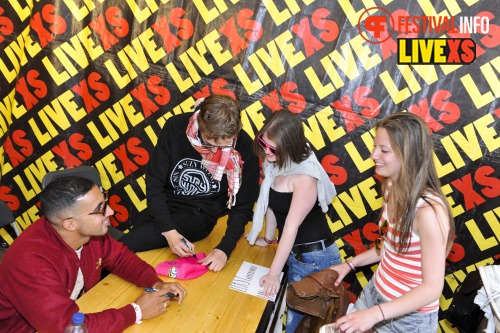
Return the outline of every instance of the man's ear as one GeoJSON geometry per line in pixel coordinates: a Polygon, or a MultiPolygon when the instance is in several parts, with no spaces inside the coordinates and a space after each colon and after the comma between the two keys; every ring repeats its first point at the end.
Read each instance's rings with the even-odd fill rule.
{"type": "Polygon", "coordinates": [[[72,218],[68,218],[64,220],[63,219],[62,225],[63,229],[67,230],[68,231],[74,231],[76,228],[76,221],[72,218]]]}

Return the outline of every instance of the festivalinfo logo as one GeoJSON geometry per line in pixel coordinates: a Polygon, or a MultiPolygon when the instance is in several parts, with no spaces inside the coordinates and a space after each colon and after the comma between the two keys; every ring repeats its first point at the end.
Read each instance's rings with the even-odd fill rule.
{"type": "Polygon", "coordinates": [[[365,10],[360,16],[358,22],[358,31],[365,40],[373,44],[380,44],[392,37],[395,32],[399,35],[406,34],[409,38],[397,38],[398,64],[471,64],[476,58],[476,43],[470,38],[411,38],[411,36],[423,35],[427,36],[432,35],[441,36],[445,34],[452,35],[462,35],[467,36],[473,33],[489,34],[489,18],[485,16],[400,16],[394,17],[389,11],[380,7],[373,7],[365,10]]]}

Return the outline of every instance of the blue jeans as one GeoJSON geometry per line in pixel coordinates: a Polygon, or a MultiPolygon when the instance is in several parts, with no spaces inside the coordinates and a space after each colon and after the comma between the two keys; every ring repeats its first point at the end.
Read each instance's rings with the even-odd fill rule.
{"type": "MultiPolygon", "coordinates": [[[[318,272],[333,265],[340,264],[341,262],[339,249],[334,242],[333,244],[324,250],[305,253],[301,254],[301,258],[297,259],[295,254],[291,253],[287,261],[288,271],[288,275],[287,282],[289,283],[301,280],[307,275],[318,272]]],[[[302,313],[288,308],[287,312],[286,333],[293,333],[304,314],[302,313]]]]}
{"type": "MultiPolygon", "coordinates": [[[[438,328],[438,311],[429,313],[413,312],[378,323],[373,327],[373,330],[378,333],[405,333],[409,332],[416,333],[436,333],[438,328]]],[[[373,278],[366,285],[357,301],[356,301],[352,310],[347,312],[352,312],[369,308],[377,304],[381,304],[387,301],[376,290],[373,278]]]]}

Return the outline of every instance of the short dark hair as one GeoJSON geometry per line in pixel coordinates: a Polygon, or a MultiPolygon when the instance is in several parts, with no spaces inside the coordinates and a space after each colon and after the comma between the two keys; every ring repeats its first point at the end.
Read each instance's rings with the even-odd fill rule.
{"type": "Polygon", "coordinates": [[[66,177],[60,177],[53,180],[44,188],[40,195],[41,211],[49,221],[51,221],[56,218],[57,214],[61,211],[72,207],[78,199],[85,195],[95,186],[96,186],[92,180],[86,178],[74,176],[68,176],[66,177]]]}
{"type": "Polygon", "coordinates": [[[229,96],[221,95],[211,95],[206,97],[199,107],[199,112],[198,121],[199,129],[206,137],[208,139],[217,141],[223,139],[233,138],[237,136],[242,127],[240,115],[240,107],[238,102],[229,96]]]}
{"type": "MultiPolygon", "coordinates": [[[[257,136],[266,134],[267,137],[276,143],[276,160],[275,165],[279,168],[286,168],[291,162],[300,163],[309,157],[311,151],[307,144],[302,123],[297,115],[287,110],[282,110],[274,112],[265,122],[264,125],[259,132],[257,136]]],[[[253,142],[253,148],[255,153],[264,160],[265,156],[264,150],[258,143],[258,137],[253,142]]]]}

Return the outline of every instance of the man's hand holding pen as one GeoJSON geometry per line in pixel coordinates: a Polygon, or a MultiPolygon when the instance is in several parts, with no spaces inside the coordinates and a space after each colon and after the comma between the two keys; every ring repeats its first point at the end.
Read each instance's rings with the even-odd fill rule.
{"type": "Polygon", "coordinates": [[[195,246],[191,247],[185,238],[183,237],[181,240],[184,245],[192,252],[192,255],[195,259],[196,257],[196,253],[195,255],[193,247],[195,246]]]}
{"type": "Polygon", "coordinates": [[[134,303],[138,305],[142,314],[142,319],[147,319],[155,317],[166,311],[170,303],[170,298],[177,298],[179,306],[188,292],[177,282],[170,283],[162,282],[157,282],[151,287],[146,287],[144,292],[134,303]]]}
{"type": "Polygon", "coordinates": [[[194,245],[185,239],[184,236],[179,233],[174,229],[169,231],[162,233],[166,239],[169,247],[173,253],[181,257],[195,256],[195,252],[194,245]]]}

